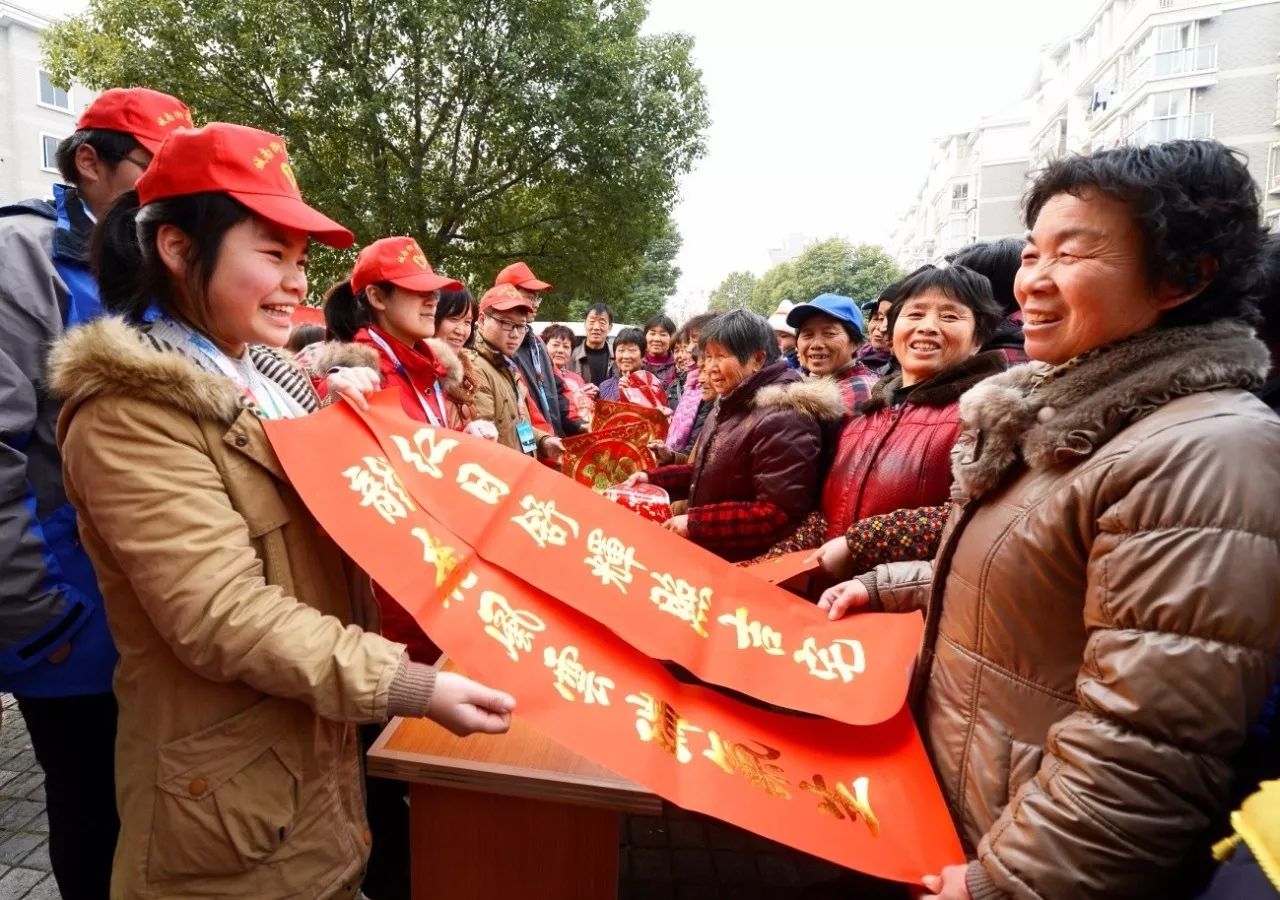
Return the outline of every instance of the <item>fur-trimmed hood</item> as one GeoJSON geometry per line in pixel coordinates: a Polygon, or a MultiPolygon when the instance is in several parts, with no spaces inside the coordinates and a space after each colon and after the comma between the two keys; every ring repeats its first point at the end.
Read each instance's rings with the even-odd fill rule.
{"type": "Polygon", "coordinates": [[[844,405],[838,382],[828,377],[806,379],[798,382],[770,385],[762,388],[755,394],[754,403],[758,409],[774,408],[791,410],[819,422],[829,422],[841,420],[844,415],[844,405]]]}
{"type": "MultiPolygon", "coordinates": [[[[1006,357],[1000,351],[988,351],[973,356],[912,388],[907,402],[933,407],[943,407],[955,402],[966,392],[983,381],[1008,369],[1006,357]]],[[[871,397],[859,406],[859,412],[865,414],[893,405],[894,395],[902,389],[903,377],[901,371],[892,375],[881,378],[872,389],[871,397]]]]}
{"type": "Polygon", "coordinates": [[[960,402],[962,434],[951,455],[957,488],[971,499],[991,490],[1020,459],[1033,470],[1071,464],[1087,457],[1127,426],[1181,396],[1223,389],[1251,390],[1262,384],[1269,367],[1268,350],[1247,325],[1229,320],[1206,325],[1155,329],[1055,368],[1034,361],[988,379],[965,394],[960,402]]]}

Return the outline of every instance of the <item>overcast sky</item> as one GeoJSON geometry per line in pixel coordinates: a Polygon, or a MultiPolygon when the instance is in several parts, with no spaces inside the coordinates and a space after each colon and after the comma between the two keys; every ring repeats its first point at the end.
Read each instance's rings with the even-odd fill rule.
{"type": "Polygon", "coordinates": [[[954,0],[888,0],[879,4],[845,0],[651,0],[650,31],[684,31],[693,34],[713,117],[705,156],[684,182],[676,217],[683,239],[680,293],[692,301],[736,268],[762,273],[770,263],[766,252],[797,232],[815,239],[839,235],[856,242],[886,242],[894,223],[925,177],[931,137],[970,126],[979,116],[1005,107],[1025,94],[1033,78],[1040,46],[1082,26],[1101,0],[1058,0],[1052,3],[999,0],[957,4],[954,0]]]}

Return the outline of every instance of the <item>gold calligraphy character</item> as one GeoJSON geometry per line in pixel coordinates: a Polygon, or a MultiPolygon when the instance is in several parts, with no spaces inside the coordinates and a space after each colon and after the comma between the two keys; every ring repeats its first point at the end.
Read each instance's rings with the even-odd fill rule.
{"type": "Polygon", "coordinates": [[[708,636],[705,626],[710,605],[712,592],[710,588],[697,589],[685,580],[663,573],[652,573],[651,576],[659,585],[651,588],[650,599],[661,611],[669,613],[690,624],[694,631],[704,638],[708,636]]]}
{"type": "Polygon", "coordinates": [[[637,706],[637,730],[642,741],[657,743],[660,748],[674,756],[680,763],[687,764],[693,757],[687,746],[687,733],[703,731],[682,718],[670,704],[647,693],[637,695],[628,695],[625,702],[637,706]]]}
{"type": "Polygon", "coordinates": [[[525,495],[520,504],[527,512],[512,518],[513,522],[521,527],[544,550],[548,545],[564,547],[569,533],[576,539],[579,533],[579,527],[576,521],[558,511],[554,501],[539,501],[531,495],[525,495]]]}
{"type": "Polygon", "coordinates": [[[582,697],[587,704],[609,705],[608,691],[614,689],[615,685],[612,679],[599,675],[594,671],[586,670],[579,660],[579,649],[573,646],[567,646],[557,653],[555,648],[549,647],[544,650],[544,664],[553,670],[555,681],[555,688],[565,700],[573,701],[577,695],[582,697]]]}
{"type": "Polygon", "coordinates": [[[440,465],[451,451],[458,446],[458,441],[450,438],[437,440],[437,433],[435,429],[425,427],[418,430],[413,437],[413,445],[402,436],[392,434],[391,439],[400,451],[405,462],[414,466],[417,471],[436,479],[442,478],[443,474],[440,465]]]}
{"type": "Polygon", "coordinates": [[[632,568],[648,571],[645,567],[634,560],[635,550],[614,536],[606,538],[602,529],[594,529],[588,536],[587,542],[589,551],[592,555],[583,560],[592,567],[592,576],[600,578],[603,585],[613,585],[625,594],[627,589],[623,586],[632,584],[633,578],[632,568]]]}
{"type": "Polygon", "coordinates": [[[513,609],[503,596],[492,591],[486,591],[481,594],[479,616],[486,624],[485,633],[503,645],[512,660],[519,661],[519,651],[528,652],[532,650],[534,633],[545,631],[545,625],[541,619],[528,611],[513,609]]]}
{"type": "Polygon", "coordinates": [[[810,675],[823,680],[833,680],[838,677],[845,683],[852,681],[855,675],[865,671],[865,655],[861,642],[856,640],[840,639],[834,640],[827,648],[819,648],[814,637],[808,637],[801,648],[794,653],[793,658],[798,663],[803,663],[808,666],[810,675]],[[846,647],[852,655],[851,660],[846,660],[845,654],[846,647]]]}
{"type": "Polygon", "coordinates": [[[812,783],[802,781],[799,788],[813,793],[822,799],[818,807],[822,813],[833,816],[838,819],[848,818],[851,822],[860,818],[864,820],[872,836],[878,838],[880,831],[879,822],[869,803],[869,778],[861,777],[852,781],[853,789],[852,793],[844,783],[836,781],[834,789],[828,788],[822,775],[814,774],[812,783]]]}
{"type": "MultiPolygon", "coordinates": [[[[435,567],[435,582],[437,588],[441,587],[459,564],[455,549],[438,541],[422,527],[412,529],[411,534],[422,542],[424,561],[435,567]]],[[[473,589],[479,581],[476,573],[468,572],[458,585],[449,593],[445,595],[442,601],[443,607],[448,609],[451,601],[460,601],[464,599],[463,592],[473,589]]]]}
{"type": "Polygon", "coordinates": [[[786,655],[782,645],[782,635],[771,627],[762,625],[758,620],[750,620],[747,608],[738,606],[733,615],[726,614],[719,617],[717,621],[721,624],[737,628],[737,649],[742,650],[753,648],[762,648],[767,655],[786,655]]]}
{"type": "Polygon", "coordinates": [[[504,497],[510,493],[510,488],[503,482],[476,463],[465,463],[458,469],[457,482],[461,488],[483,502],[495,506],[504,497]]]}
{"type": "Polygon", "coordinates": [[[349,488],[361,494],[361,507],[372,507],[387,523],[394,524],[396,520],[405,518],[415,507],[396,474],[384,457],[365,456],[363,460],[364,466],[352,466],[342,472],[343,476],[349,479],[349,488]]]}
{"type": "Polygon", "coordinates": [[[784,770],[774,762],[780,757],[781,751],[755,741],[760,749],[753,749],[744,743],[724,741],[715,730],[710,730],[708,734],[710,749],[703,751],[703,756],[711,760],[728,774],[741,774],[754,786],[762,789],[771,796],[790,799],[791,795],[785,788],[790,784],[782,775],[784,770]]]}

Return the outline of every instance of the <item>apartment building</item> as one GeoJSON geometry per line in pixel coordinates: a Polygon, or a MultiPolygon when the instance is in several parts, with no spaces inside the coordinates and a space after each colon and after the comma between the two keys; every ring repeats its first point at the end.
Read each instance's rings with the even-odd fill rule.
{"type": "Polygon", "coordinates": [[[997,114],[983,118],[971,129],[950,134],[935,140],[928,174],[909,207],[900,219],[890,240],[891,251],[900,264],[910,269],[929,262],[937,262],[951,252],[974,241],[1019,235],[1024,231],[1018,208],[1028,171],[1031,132],[1030,103],[1022,101],[997,114]]]}
{"type": "Polygon", "coordinates": [[[73,132],[78,116],[98,94],[79,85],[65,90],[53,84],[48,72],[41,67],[39,35],[49,24],[49,18],[12,4],[0,2],[0,205],[32,197],[50,197],[52,185],[60,180],[53,157],[58,143],[73,132]]]}
{"type": "Polygon", "coordinates": [[[1106,0],[1078,32],[1045,49],[1032,89],[1032,168],[1064,152],[1089,152],[1114,146],[1187,138],[1213,138],[1244,152],[1264,197],[1266,214],[1274,230],[1280,230],[1280,0],[1106,0]]]}

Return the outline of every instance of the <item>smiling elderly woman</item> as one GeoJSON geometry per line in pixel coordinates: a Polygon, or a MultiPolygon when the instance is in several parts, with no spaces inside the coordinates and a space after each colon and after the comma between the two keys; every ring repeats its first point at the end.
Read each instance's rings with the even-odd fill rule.
{"type": "Polygon", "coordinates": [[[1207,858],[1208,833],[1224,814],[1232,778],[1231,757],[1242,745],[1276,677],[1280,634],[1280,420],[1248,391],[1262,383],[1268,354],[1247,324],[1255,315],[1254,276],[1263,240],[1256,189],[1241,158],[1215,141],[1177,141],[1054,161],[1033,183],[1025,209],[1031,231],[1015,286],[1031,363],[987,380],[960,400],[962,434],[954,455],[956,488],[946,536],[933,562],[892,564],[828,591],[821,603],[837,615],[853,605],[896,611],[927,608],[925,641],[911,694],[936,770],[972,860],[927,880],[943,898],[1181,897],[1196,887],[1188,868],[1207,858]]]}

